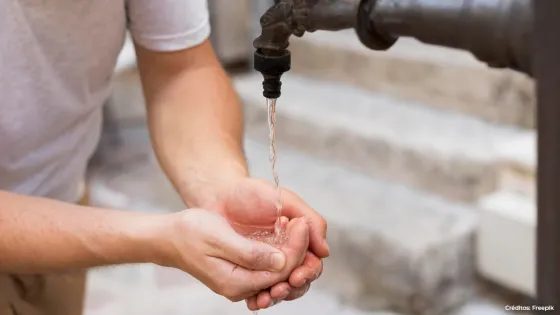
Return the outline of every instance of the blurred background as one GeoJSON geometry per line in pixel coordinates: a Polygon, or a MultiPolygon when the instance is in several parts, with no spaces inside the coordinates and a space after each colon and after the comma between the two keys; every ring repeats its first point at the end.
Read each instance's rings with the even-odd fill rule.
{"type": "MultiPolygon", "coordinates": [[[[331,254],[322,277],[305,297],[297,301],[283,303],[260,314],[353,315],[484,315],[508,313],[504,306],[530,303],[535,293],[535,178],[534,85],[527,77],[505,70],[490,70],[467,53],[425,45],[405,38],[388,52],[375,52],[364,48],[352,31],[311,33],[291,40],[292,70],[283,76],[283,94],[277,105],[278,168],[281,185],[297,192],[328,220],[331,254]]],[[[91,200],[94,205],[138,211],[169,212],[182,210],[184,206],[159,168],[151,150],[145,120],[145,111],[131,41],[126,41],[116,70],[114,94],[105,107],[104,135],[88,172],[91,200]]],[[[93,270],[88,284],[87,315],[141,315],[154,314],[225,315],[250,314],[243,303],[230,303],[180,271],[148,265],[133,265],[93,270]]],[[[247,137],[246,148],[252,175],[269,179],[267,105],[262,95],[261,76],[251,70],[252,40],[259,34],[258,19],[273,1],[265,0],[210,0],[214,47],[235,85],[245,109],[247,137]]]]}

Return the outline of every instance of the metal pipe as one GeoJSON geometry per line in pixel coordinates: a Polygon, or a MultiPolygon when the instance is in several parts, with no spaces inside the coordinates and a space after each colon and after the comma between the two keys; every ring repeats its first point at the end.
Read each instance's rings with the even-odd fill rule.
{"type": "MultiPolygon", "coordinates": [[[[252,35],[250,38],[250,42],[246,43],[252,47],[253,47],[253,43],[254,39],[260,36],[262,29],[260,21],[261,17],[269,8],[273,6],[274,2],[273,0],[251,0],[251,5],[250,9],[251,13],[251,29],[252,35]]],[[[250,63],[251,64],[254,62],[252,53],[250,57],[251,58],[250,63]]]]}
{"type": "MultiPolygon", "coordinates": [[[[539,0],[534,2],[535,8],[535,71],[537,83],[537,98],[538,102],[537,113],[538,141],[538,195],[537,199],[538,211],[537,234],[537,302],[541,305],[550,305],[560,307],[560,195],[558,191],[560,187],[560,84],[560,37],[557,32],[560,28],[560,0],[539,0]]],[[[552,315],[560,310],[553,310],[552,315]]]]}
{"type": "Polygon", "coordinates": [[[262,32],[254,42],[256,50],[254,57],[255,69],[262,73],[265,79],[263,95],[268,98],[276,98],[280,96],[282,74],[290,69],[291,57],[288,49],[290,35],[301,36],[306,32],[312,32],[319,29],[332,31],[355,27],[359,38],[364,45],[375,50],[388,50],[401,36],[412,37],[426,43],[470,51],[480,60],[492,67],[509,68],[533,76],[532,65],[533,11],[532,0],[333,0],[275,0],[274,4],[262,17],[260,21],[262,32]]]}
{"type": "Polygon", "coordinates": [[[290,70],[291,64],[291,56],[288,49],[290,35],[301,36],[306,32],[312,32],[318,29],[331,30],[331,31],[355,27],[356,23],[356,18],[360,0],[275,0],[275,4],[263,15],[260,21],[262,31],[260,36],[256,38],[253,44],[256,50],[254,56],[254,69],[262,73],[264,78],[263,85],[263,97],[275,99],[281,95],[281,77],[283,73],[290,70]]]}
{"type": "Polygon", "coordinates": [[[444,1],[434,0],[364,0],[364,10],[369,12],[369,21],[377,32],[386,36],[396,38],[403,36],[415,38],[425,43],[470,51],[480,60],[492,67],[506,67],[532,75],[532,41],[533,13],[532,0],[448,0],[444,1]]]}
{"type": "Polygon", "coordinates": [[[304,31],[311,32],[318,30],[333,31],[337,31],[346,29],[355,28],[357,21],[357,13],[360,0],[322,0],[318,1],[315,1],[316,3],[310,6],[308,22],[308,25],[304,31]]]}
{"type": "Polygon", "coordinates": [[[306,32],[312,32],[319,30],[334,31],[356,27],[357,12],[361,0],[276,0],[274,5],[267,10],[260,20],[261,30],[261,34],[254,40],[254,46],[257,50],[266,51],[281,51],[287,49],[289,45],[289,39],[291,35],[302,36],[306,32]]]}

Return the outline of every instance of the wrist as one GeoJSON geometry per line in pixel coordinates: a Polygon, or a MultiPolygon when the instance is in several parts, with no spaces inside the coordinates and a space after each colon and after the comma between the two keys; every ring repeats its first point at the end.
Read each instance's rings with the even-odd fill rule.
{"type": "Polygon", "coordinates": [[[231,160],[227,162],[223,162],[207,166],[195,166],[189,176],[186,177],[185,184],[180,191],[182,198],[189,208],[202,208],[211,210],[220,206],[220,197],[226,189],[230,189],[235,182],[249,177],[249,173],[246,163],[235,160],[231,160]]]}
{"type": "Polygon", "coordinates": [[[166,218],[170,215],[142,215],[130,216],[122,225],[122,234],[127,241],[124,252],[127,256],[125,263],[153,263],[163,265],[167,260],[166,234],[170,227],[170,221],[166,218]]]}

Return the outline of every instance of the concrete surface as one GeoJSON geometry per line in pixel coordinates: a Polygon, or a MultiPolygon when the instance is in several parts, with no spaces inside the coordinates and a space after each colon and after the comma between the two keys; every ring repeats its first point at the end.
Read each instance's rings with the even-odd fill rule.
{"type": "Polygon", "coordinates": [[[534,127],[535,109],[534,82],[526,76],[507,70],[491,70],[467,52],[426,45],[412,39],[403,38],[387,52],[376,52],[368,49],[360,43],[352,30],[338,32],[318,32],[305,34],[303,38],[292,38],[290,49],[292,53],[292,71],[313,78],[349,83],[361,87],[441,109],[460,112],[494,122],[530,128],[534,127]]]}
{"type": "Polygon", "coordinates": [[[535,199],[511,191],[503,190],[483,198],[480,203],[481,213],[479,226],[477,230],[477,269],[486,277],[532,297],[536,296],[537,212],[535,199]]]}
{"type": "MultiPolygon", "coordinates": [[[[309,154],[329,159],[345,166],[369,175],[409,185],[416,188],[457,200],[471,202],[497,189],[498,171],[496,164],[500,159],[498,148],[503,143],[531,132],[511,127],[498,126],[465,115],[438,110],[408,101],[404,101],[345,85],[310,79],[288,73],[283,81],[283,93],[277,104],[278,141],[309,154]]],[[[261,77],[259,73],[235,77],[234,83],[245,106],[247,129],[251,136],[263,141],[267,135],[267,107],[261,95],[261,77]]]]}
{"type": "Polygon", "coordinates": [[[511,191],[534,200],[537,198],[536,193],[537,149],[537,137],[536,132],[530,132],[512,140],[501,144],[499,148],[500,170],[500,179],[499,188],[511,191]]]}

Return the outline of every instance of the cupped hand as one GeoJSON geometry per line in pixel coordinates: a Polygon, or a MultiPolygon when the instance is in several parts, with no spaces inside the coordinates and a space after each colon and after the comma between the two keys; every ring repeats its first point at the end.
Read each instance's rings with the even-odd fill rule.
{"type": "Polygon", "coordinates": [[[272,286],[277,283],[285,281],[291,276],[293,270],[303,263],[309,240],[309,231],[308,226],[304,220],[293,220],[285,225],[286,241],[277,248],[268,244],[241,236],[223,216],[213,211],[198,209],[192,209],[169,215],[165,230],[160,237],[162,241],[163,265],[179,268],[189,273],[215,292],[233,301],[240,301],[256,295],[261,291],[272,286]]]}
{"type": "MultiPolygon", "coordinates": [[[[294,270],[287,281],[278,283],[267,290],[262,291],[247,301],[249,309],[256,310],[269,307],[272,303],[284,300],[292,300],[300,297],[308,291],[310,283],[318,278],[322,272],[322,258],[328,257],[330,253],[326,240],[326,221],[298,196],[289,190],[282,189],[280,194],[282,207],[281,214],[291,220],[298,218],[303,218],[309,226],[309,251],[306,255],[303,264],[294,270]]],[[[235,229],[242,233],[249,234],[255,231],[267,229],[274,225],[278,217],[276,205],[277,191],[271,184],[263,180],[248,178],[242,178],[229,182],[221,188],[216,201],[212,208],[225,216],[235,229]]]]}
{"type": "Polygon", "coordinates": [[[258,295],[250,297],[246,300],[248,309],[252,311],[256,311],[261,309],[265,309],[277,304],[282,301],[289,301],[297,299],[306,294],[309,289],[312,282],[320,277],[322,270],[322,263],[320,259],[311,252],[309,250],[305,256],[303,264],[300,266],[291,274],[288,282],[281,282],[276,284],[269,289],[261,291],[258,295]]]}

